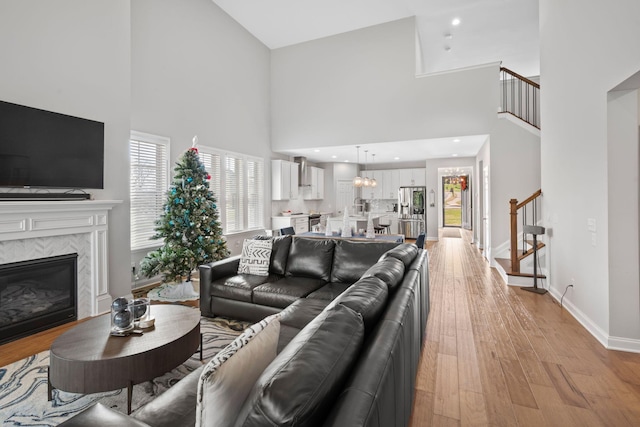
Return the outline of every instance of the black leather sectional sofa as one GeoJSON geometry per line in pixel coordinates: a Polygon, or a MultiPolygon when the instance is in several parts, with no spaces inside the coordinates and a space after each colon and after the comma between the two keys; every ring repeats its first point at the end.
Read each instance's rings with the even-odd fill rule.
{"type": "MultiPolygon", "coordinates": [[[[429,296],[427,252],[411,244],[365,242],[285,236],[274,239],[269,276],[237,275],[239,256],[200,267],[201,313],[206,316],[222,316],[257,321],[270,314],[280,312],[280,334],[277,356],[258,380],[235,421],[237,426],[358,426],[383,427],[408,425],[411,413],[417,369],[429,310],[429,296]]],[[[132,422],[142,422],[152,426],[193,426],[195,421],[196,389],[200,369],[189,375],[156,399],[134,413],[132,422]]]]}

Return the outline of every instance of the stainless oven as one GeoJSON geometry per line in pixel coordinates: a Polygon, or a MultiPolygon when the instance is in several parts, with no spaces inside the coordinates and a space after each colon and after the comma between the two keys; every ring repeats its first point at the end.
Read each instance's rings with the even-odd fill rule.
{"type": "Polygon", "coordinates": [[[312,231],[317,230],[321,222],[321,215],[319,214],[310,214],[309,217],[309,231],[312,231]],[[314,226],[316,226],[315,230],[314,226]]]}

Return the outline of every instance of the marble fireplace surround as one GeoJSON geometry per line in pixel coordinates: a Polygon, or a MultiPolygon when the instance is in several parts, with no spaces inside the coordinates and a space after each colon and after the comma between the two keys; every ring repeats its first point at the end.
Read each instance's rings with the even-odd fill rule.
{"type": "Polygon", "coordinates": [[[69,200],[67,201],[0,201],[0,264],[74,253],[78,253],[78,287],[77,291],[78,319],[96,315],[109,311],[112,300],[108,286],[108,211],[122,201],[110,200],[69,200]]]}

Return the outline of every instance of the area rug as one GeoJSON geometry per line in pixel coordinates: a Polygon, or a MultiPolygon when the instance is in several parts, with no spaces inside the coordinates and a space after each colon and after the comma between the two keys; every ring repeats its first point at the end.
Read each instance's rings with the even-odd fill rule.
{"type": "MultiPolygon", "coordinates": [[[[49,364],[49,351],[45,351],[0,368],[0,419],[3,427],[14,426],[55,426],[98,401],[115,410],[126,413],[127,407],[127,397],[126,388],[108,392],[85,395],[54,390],[52,402],[47,401],[47,368],[49,364]]],[[[199,359],[199,352],[196,353],[182,365],[160,377],[134,386],[132,404],[133,411],[155,398],[216,354],[228,344],[247,327],[249,323],[220,318],[203,318],[201,322],[201,331],[203,335],[203,363],[199,359]]]]}
{"type": "Polygon", "coordinates": [[[460,230],[457,228],[443,228],[442,231],[442,237],[445,238],[461,238],[460,230]]]}

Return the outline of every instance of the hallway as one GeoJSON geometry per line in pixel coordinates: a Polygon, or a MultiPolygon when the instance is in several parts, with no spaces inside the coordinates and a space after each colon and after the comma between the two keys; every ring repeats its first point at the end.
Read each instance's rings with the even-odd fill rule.
{"type": "Polygon", "coordinates": [[[471,243],[471,232],[461,229],[462,238],[442,238],[429,244],[431,310],[417,379],[412,427],[469,425],[512,426],[627,426],[640,425],[640,354],[608,351],[548,294],[538,295],[507,286],[471,243]]]}

